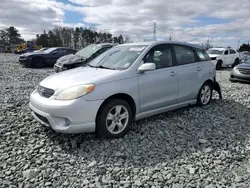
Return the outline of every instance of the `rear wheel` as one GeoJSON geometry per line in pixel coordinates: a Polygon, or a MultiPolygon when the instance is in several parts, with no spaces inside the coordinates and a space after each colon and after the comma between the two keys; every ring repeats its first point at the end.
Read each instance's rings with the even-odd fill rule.
{"type": "Polygon", "coordinates": [[[216,65],[216,70],[220,70],[222,67],[223,62],[220,60],[219,60],[216,65]]]}
{"type": "Polygon", "coordinates": [[[204,106],[209,104],[212,98],[212,86],[209,82],[205,82],[202,86],[199,92],[197,99],[197,104],[201,106],[204,106]]]}
{"type": "Polygon", "coordinates": [[[34,58],[32,61],[32,65],[36,68],[43,68],[44,66],[44,60],[43,59],[39,57],[40,58],[34,58]]]}
{"type": "Polygon", "coordinates": [[[126,101],[119,99],[114,99],[109,101],[101,107],[100,111],[97,117],[96,123],[97,131],[102,137],[109,138],[117,138],[122,137],[128,132],[129,128],[132,124],[132,111],[130,106],[126,101]]]}

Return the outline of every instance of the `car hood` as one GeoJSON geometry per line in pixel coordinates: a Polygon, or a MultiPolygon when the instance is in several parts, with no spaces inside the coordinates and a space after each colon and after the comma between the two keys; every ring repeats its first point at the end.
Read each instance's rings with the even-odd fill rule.
{"type": "Polygon", "coordinates": [[[41,82],[40,83],[41,86],[56,90],[59,90],[67,88],[73,86],[83,84],[92,83],[97,84],[101,82],[99,81],[104,82],[112,81],[116,78],[112,76],[118,74],[122,70],[113,70],[96,68],[86,67],[81,67],[73,69],[72,69],[58,73],[56,73],[46,78],[41,82]]]}
{"type": "Polygon", "coordinates": [[[211,58],[217,57],[221,55],[217,54],[208,54],[210,57],[211,58]]]}
{"type": "Polygon", "coordinates": [[[45,53],[41,52],[27,52],[29,53],[25,53],[19,56],[24,56],[37,55],[43,55],[45,53]]]}
{"type": "Polygon", "coordinates": [[[70,55],[66,55],[62,57],[57,60],[57,63],[61,65],[66,64],[73,64],[77,62],[81,62],[85,60],[86,60],[86,59],[80,56],[72,54],[68,54],[70,55]]]}
{"type": "Polygon", "coordinates": [[[238,68],[250,69],[250,64],[246,63],[242,63],[242,64],[237,65],[237,69],[238,68]]]}

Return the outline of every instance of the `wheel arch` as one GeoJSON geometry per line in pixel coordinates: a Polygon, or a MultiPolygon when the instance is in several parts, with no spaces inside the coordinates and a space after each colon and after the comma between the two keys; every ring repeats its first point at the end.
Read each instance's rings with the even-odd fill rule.
{"type": "Polygon", "coordinates": [[[207,83],[211,84],[213,90],[214,88],[214,81],[210,79],[208,79],[204,82],[202,82],[204,83],[200,86],[196,96],[197,99],[200,91],[200,90],[205,83],[207,83]]]}
{"type": "Polygon", "coordinates": [[[125,100],[130,106],[133,114],[133,118],[135,116],[136,112],[136,104],[133,98],[129,95],[125,93],[116,93],[118,94],[114,94],[105,99],[102,103],[97,112],[96,119],[96,121],[103,107],[111,100],[116,99],[120,99],[125,100]]]}

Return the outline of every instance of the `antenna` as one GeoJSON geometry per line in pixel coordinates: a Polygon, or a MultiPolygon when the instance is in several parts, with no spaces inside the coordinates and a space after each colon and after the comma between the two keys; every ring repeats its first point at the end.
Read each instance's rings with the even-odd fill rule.
{"type": "Polygon", "coordinates": [[[153,30],[153,39],[155,42],[156,38],[156,21],[154,21],[153,30]]]}

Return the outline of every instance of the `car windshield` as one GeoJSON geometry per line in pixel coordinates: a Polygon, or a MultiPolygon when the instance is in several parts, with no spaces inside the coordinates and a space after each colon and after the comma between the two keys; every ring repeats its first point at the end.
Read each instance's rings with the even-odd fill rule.
{"type": "Polygon", "coordinates": [[[122,70],[126,69],[131,66],[134,62],[144,50],[146,47],[146,45],[120,45],[122,46],[117,46],[112,48],[101,55],[95,59],[90,63],[89,62],[89,66],[94,67],[104,68],[111,69],[117,69],[122,70]]]}
{"type": "Polygon", "coordinates": [[[207,53],[210,54],[222,54],[223,52],[224,51],[220,50],[210,49],[212,50],[208,50],[207,53]]]}
{"type": "Polygon", "coordinates": [[[88,58],[97,51],[102,48],[102,46],[97,44],[93,44],[89,45],[76,53],[76,55],[86,58],[88,58]]]}
{"type": "Polygon", "coordinates": [[[46,51],[48,49],[46,48],[41,48],[40,51],[46,51]]]}
{"type": "Polygon", "coordinates": [[[50,53],[58,48],[48,48],[48,49],[43,52],[46,53],[50,53]]]}

